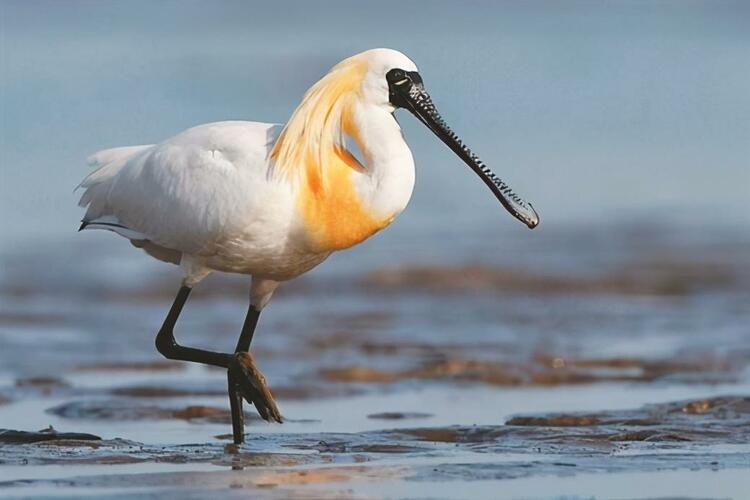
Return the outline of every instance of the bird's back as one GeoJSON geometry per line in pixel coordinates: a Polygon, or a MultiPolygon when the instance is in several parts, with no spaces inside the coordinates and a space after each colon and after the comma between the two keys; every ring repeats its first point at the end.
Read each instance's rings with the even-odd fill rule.
{"type": "Polygon", "coordinates": [[[229,121],[205,124],[187,130],[159,144],[109,149],[94,154],[89,161],[97,168],[79,186],[85,189],[79,205],[88,207],[83,226],[89,228],[111,229],[132,240],[147,240],[163,247],[190,254],[210,252],[212,246],[235,227],[251,223],[248,218],[269,195],[268,153],[281,131],[281,125],[239,121],[229,121]]]}

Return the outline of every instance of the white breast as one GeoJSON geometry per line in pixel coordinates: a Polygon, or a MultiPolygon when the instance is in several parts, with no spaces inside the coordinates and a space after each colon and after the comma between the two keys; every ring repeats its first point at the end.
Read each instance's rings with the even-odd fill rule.
{"type": "Polygon", "coordinates": [[[359,127],[362,151],[367,172],[357,176],[356,182],[362,199],[372,212],[383,218],[393,218],[400,214],[407,206],[413,191],[415,180],[415,168],[412,154],[404,139],[399,125],[391,113],[379,106],[360,104],[355,112],[355,119],[359,127]]]}

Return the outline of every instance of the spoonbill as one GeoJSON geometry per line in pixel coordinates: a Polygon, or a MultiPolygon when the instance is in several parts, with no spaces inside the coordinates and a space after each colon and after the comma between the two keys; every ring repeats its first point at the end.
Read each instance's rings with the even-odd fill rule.
{"type": "Polygon", "coordinates": [[[311,270],[334,252],[355,246],[390,224],[404,210],[411,196],[415,179],[414,160],[393,113],[399,108],[408,109],[480,177],[508,212],[532,229],[540,222],[533,206],[519,197],[464,145],[442,118],[424,86],[416,65],[402,53],[391,49],[372,49],[342,60],[309,89],[285,125],[240,121],[217,122],[196,126],[158,144],[121,147],[97,152],[88,160],[95,169],[78,186],[85,189],[78,205],[87,209],[79,230],[100,229],[113,231],[158,260],[179,265],[184,274],[181,287],[156,337],[156,349],[167,358],[227,368],[234,443],[244,442],[243,396],[266,421],[283,421],[265,380],[248,350],[261,312],[279,284],[311,270]],[[174,327],[192,288],[214,270],[251,275],[248,310],[234,353],[215,352],[180,345],[174,337],[174,327]]]}

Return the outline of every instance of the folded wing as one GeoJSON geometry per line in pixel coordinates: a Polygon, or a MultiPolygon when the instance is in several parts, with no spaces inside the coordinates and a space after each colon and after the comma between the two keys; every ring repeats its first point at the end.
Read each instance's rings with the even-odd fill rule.
{"type": "Polygon", "coordinates": [[[97,168],[78,186],[85,189],[79,204],[87,209],[81,229],[109,229],[131,240],[147,240],[165,248],[193,254],[209,253],[222,236],[226,237],[234,227],[241,227],[253,213],[253,189],[261,188],[267,180],[267,154],[281,129],[278,125],[249,122],[219,122],[192,128],[160,144],[125,147],[100,151],[91,157],[90,163],[97,168]]]}

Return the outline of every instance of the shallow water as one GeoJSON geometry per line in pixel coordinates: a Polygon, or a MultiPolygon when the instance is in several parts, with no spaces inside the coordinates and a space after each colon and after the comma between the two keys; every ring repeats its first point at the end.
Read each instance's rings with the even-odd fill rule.
{"type": "MultiPolygon", "coordinates": [[[[81,251],[77,243],[48,255],[44,249],[5,255],[0,308],[0,363],[0,428],[37,432],[50,426],[60,433],[86,433],[102,438],[93,441],[34,434],[0,434],[0,494],[11,496],[204,496],[217,489],[231,496],[287,497],[548,498],[743,497],[750,460],[750,370],[748,243],[740,236],[674,244],[692,237],[675,229],[637,241],[631,226],[612,227],[610,234],[632,234],[628,251],[607,252],[618,243],[597,238],[597,228],[570,242],[557,233],[538,233],[543,246],[534,256],[511,260],[466,258],[424,263],[405,254],[388,266],[378,266],[378,258],[364,251],[355,270],[328,264],[309,276],[285,285],[264,314],[252,348],[258,364],[268,378],[287,422],[278,426],[259,421],[248,406],[247,444],[231,446],[225,374],[219,370],[162,360],[153,348],[153,335],[171,301],[178,277],[174,269],[154,263],[107,235],[88,240],[90,258],[84,262],[67,257],[81,251]],[[55,272],[34,265],[42,254],[55,272]],[[608,256],[589,265],[590,254],[608,256]]],[[[246,304],[246,279],[215,275],[195,290],[176,332],[185,344],[221,349],[233,346],[246,304]]]]}

